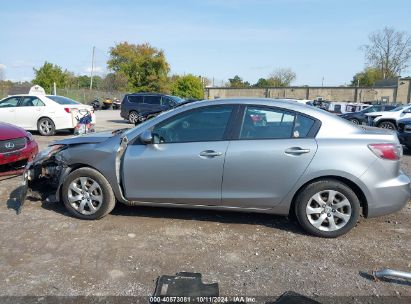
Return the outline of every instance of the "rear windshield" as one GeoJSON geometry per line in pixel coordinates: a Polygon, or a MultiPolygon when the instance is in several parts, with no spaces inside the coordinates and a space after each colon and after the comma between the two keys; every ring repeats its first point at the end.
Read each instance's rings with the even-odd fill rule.
{"type": "Polygon", "coordinates": [[[49,95],[47,97],[57,103],[61,105],[74,105],[79,104],[79,103],[69,98],[61,96],[49,95]]]}

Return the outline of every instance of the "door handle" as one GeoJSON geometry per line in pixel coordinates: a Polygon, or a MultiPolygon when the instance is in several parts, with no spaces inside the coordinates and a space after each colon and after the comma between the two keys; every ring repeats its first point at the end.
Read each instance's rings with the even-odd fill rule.
{"type": "Polygon", "coordinates": [[[299,155],[307,153],[311,152],[310,151],[310,149],[305,149],[298,147],[292,147],[285,150],[286,155],[287,154],[294,155],[299,155]]]}
{"type": "Polygon", "coordinates": [[[205,157],[215,157],[223,155],[223,153],[222,152],[218,152],[211,150],[205,150],[200,153],[200,156],[205,157]]]}

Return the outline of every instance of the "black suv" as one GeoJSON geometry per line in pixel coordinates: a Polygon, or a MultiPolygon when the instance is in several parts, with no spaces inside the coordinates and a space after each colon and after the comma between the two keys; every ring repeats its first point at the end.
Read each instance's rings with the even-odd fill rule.
{"type": "Polygon", "coordinates": [[[136,124],[156,115],[161,112],[168,110],[184,103],[184,100],[176,96],[174,96],[156,93],[134,93],[130,94],[125,95],[121,104],[121,110],[120,114],[122,118],[129,120],[130,123],[136,124]]]}
{"type": "Polygon", "coordinates": [[[367,116],[364,114],[368,113],[384,111],[389,111],[397,107],[398,106],[392,105],[374,105],[372,106],[367,108],[361,111],[357,112],[347,113],[340,115],[339,114],[340,117],[348,120],[355,124],[367,124],[367,116]]]}

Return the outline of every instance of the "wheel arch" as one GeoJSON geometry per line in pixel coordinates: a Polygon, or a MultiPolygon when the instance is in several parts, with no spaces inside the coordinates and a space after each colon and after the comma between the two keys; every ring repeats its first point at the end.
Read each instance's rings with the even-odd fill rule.
{"type": "Polygon", "coordinates": [[[65,180],[71,173],[79,169],[85,168],[89,168],[94,170],[98,172],[104,176],[105,175],[96,168],[87,164],[81,163],[74,163],[76,164],[71,164],[67,166],[66,170],[64,170],[60,177],[58,187],[56,191],[56,196],[57,200],[60,200],[62,196],[62,187],[65,180]]]}
{"type": "Polygon", "coordinates": [[[362,213],[364,217],[368,217],[368,201],[366,196],[361,187],[351,180],[347,178],[341,176],[333,175],[326,175],[324,176],[317,177],[308,181],[298,188],[299,189],[295,192],[291,201],[289,212],[289,217],[294,218],[296,217],[295,210],[296,199],[299,193],[305,189],[309,185],[315,182],[322,180],[336,180],[343,183],[352,189],[358,198],[360,202],[360,206],[362,207],[362,213]]]}
{"type": "Polygon", "coordinates": [[[394,124],[396,128],[397,126],[397,124],[395,119],[393,118],[383,118],[379,120],[377,124],[377,126],[379,126],[384,122],[390,122],[394,124]]]}

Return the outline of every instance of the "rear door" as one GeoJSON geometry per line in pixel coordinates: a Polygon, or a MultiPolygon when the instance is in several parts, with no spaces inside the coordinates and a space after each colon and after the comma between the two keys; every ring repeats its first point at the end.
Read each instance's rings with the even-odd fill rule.
{"type": "Polygon", "coordinates": [[[161,105],[161,96],[159,95],[148,95],[144,96],[144,104],[145,112],[143,113],[149,113],[158,112],[164,110],[164,109],[161,105]]]}
{"type": "Polygon", "coordinates": [[[37,123],[40,117],[42,117],[45,108],[45,104],[36,96],[22,96],[18,105],[16,108],[16,115],[19,119],[22,127],[28,130],[37,130],[37,123]]]}
{"type": "Polygon", "coordinates": [[[222,191],[222,205],[227,206],[267,209],[279,204],[305,171],[317,150],[317,146],[314,136],[319,125],[318,121],[308,116],[271,107],[247,105],[244,109],[237,133],[237,140],[231,141],[227,150],[224,168],[222,191]]]}
{"type": "Polygon", "coordinates": [[[0,101],[0,121],[13,124],[22,127],[22,121],[16,119],[16,109],[20,100],[21,96],[13,96],[0,101]]]}

